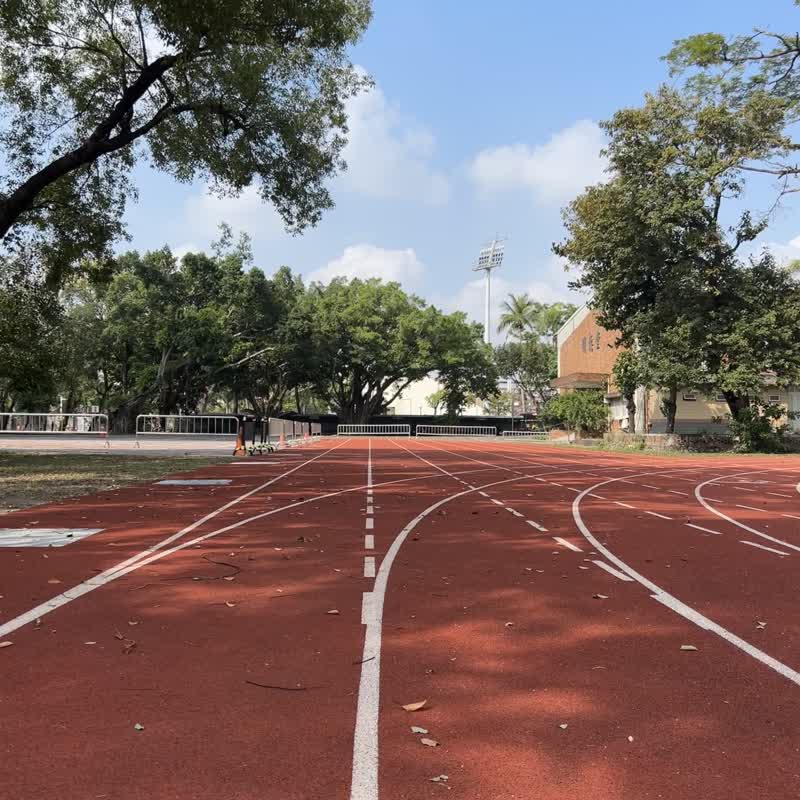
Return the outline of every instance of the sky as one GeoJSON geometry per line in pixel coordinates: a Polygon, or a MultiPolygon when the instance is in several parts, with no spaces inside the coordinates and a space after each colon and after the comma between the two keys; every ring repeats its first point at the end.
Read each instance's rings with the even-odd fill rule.
{"type": "MultiPolygon", "coordinates": [[[[480,247],[497,233],[506,237],[504,265],[493,275],[493,322],[497,320],[497,306],[509,292],[527,292],[537,301],[583,300],[566,287],[570,277],[550,248],[563,235],[560,209],[586,186],[603,179],[602,134],[597,124],[622,107],[639,105],[645,93],[670,80],[661,57],[677,38],[700,32],[745,33],[757,26],[794,31],[800,26],[800,13],[791,0],[675,0],[663,4],[636,0],[566,0],[556,3],[533,0],[374,0],[374,18],[364,38],[352,51],[353,62],[373,77],[374,89],[349,102],[348,172],[330,181],[335,206],[316,227],[297,237],[286,234],[275,211],[260,200],[252,186],[238,198],[215,198],[200,184],[176,184],[172,178],[141,164],[136,171],[140,199],[127,210],[130,246],[143,251],[169,245],[177,254],[209,247],[222,220],[252,237],[255,265],[269,274],[285,263],[308,280],[328,280],[337,275],[390,279],[447,311],[461,310],[483,322],[483,281],[472,269],[480,247]]],[[[758,245],[768,245],[782,258],[800,258],[798,207],[790,203],[780,209],[758,245]]],[[[752,208],[768,208],[774,196],[768,185],[753,186],[746,200],[752,208]]]]}

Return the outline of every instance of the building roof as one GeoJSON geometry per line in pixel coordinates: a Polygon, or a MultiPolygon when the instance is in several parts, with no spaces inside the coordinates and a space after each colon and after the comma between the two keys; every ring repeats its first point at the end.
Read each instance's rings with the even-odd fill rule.
{"type": "Polygon", "coordinates": [[[576,372],[550,380],[550,387],[555,388],[588,389],[596,388],[601,389],[607,388],[609,375],[604,373],[580,372],[576,372]]]}

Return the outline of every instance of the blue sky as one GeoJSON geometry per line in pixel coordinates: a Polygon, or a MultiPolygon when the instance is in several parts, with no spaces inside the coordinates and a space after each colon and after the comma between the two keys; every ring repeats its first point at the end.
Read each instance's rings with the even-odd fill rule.
{"type": "MultiPolygon", "coordinates": [[[[790,0],[672,0],[666,4],[633,0],[575,0],[558,3],[518,0],[487,3],[473,0],[375,0],[373,23],[352,58],[374,78],[375,89],[350,104],[351,141],[346,155],[351,169],[331,183],[336,206],[316,228],[299,237],[286,236],[274,212],[249,191],[237,200],[210,198],[202,184],[176,185],[170,177],[141,166],[136,173],[141,197],[127,212],[132,247],[143,250],[170,244],[177,252],[208,247],[221,220],[252,236],[256,264],[268,273],[285,263],[308,278],[327,279],[336,274],[390,278],[447,310],[461,309],[482,321],[482,288],[470,268],[482,243],[497,231],[508,236],[505,264],[494,279],[496,303],[508,292],[528,291],[539,300],[569,299],[568,276],[550,252],[550,244],[561,237],[560,208],[587,184],[601,177],[599,121],[623,106],[639,104],[644,93],[668,78],[662,56],[677,37],[710,30],[742,34],[757,25],[794,31],[800,26],[800,13],[790,0]]],[[[783,256],[800,257],[800,223],[791,204],[780,211],[763,239],[783,256]]],[[[767,186],[754,188],[748,200],[754,208],[767,207],[771,198],[767,186]]]]}

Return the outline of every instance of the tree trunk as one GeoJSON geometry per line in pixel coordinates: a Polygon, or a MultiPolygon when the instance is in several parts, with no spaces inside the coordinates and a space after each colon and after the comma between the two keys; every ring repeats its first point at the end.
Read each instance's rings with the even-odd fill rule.
{"type": "Polygon", "coordinates": [[[730,391],[723,392],[732,418],[738,420],[741,412],[750,406],[749,398],[747,395],[743,395],[730,391]]]}
{"type": "Polygon", "coordinates": [[[635,395],[631,394],[625,397],[626,407],[628,414],[628,433],[635,433],[636,422],[635,420],[636,410],[635,395]]]}
{"type": "Polygon", "coordinates": [[[669,386],[668,395],[662,402],[662,410],[664,411],[666,423],[665,427],[665,431],[668,435],[674,433],[677,408],[677,395],[678,389],[677,385],[669,386]]]}

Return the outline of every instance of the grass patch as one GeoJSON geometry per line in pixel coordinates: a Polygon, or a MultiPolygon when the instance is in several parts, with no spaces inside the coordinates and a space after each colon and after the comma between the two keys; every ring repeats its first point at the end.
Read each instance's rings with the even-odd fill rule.
{"type": "Polygon", "coordinates": [[[157,479],[167,475],[230,460],[216,457],[157,457],[63,454],[56,455],[40,454],[0,454],[0,513],[67,498],[157,479]]]}

